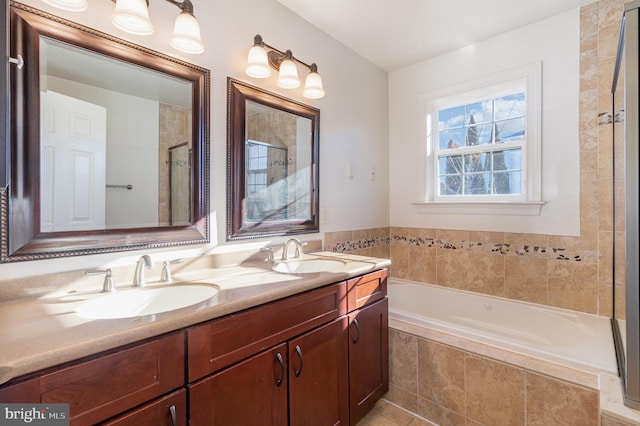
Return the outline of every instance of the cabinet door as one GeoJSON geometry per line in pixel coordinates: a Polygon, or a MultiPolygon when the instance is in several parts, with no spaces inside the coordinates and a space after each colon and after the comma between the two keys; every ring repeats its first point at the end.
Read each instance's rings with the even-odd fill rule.
{"type": "Polygon", "coordinates": [[[185,337],[183,332],[177,332],[142,343],[105,353],[47,372],[33,379],[0,390],[0,397],[2,401],[45,403],[68,403],[70,407],[71,424],[79,426],[96,424],[181,387],[185,385],[185,337]]]}
{"type": "Polygon", "coordinates": [[[389,387],[388,368],[388,298],[382,300],[349,314],[349,366],[350,388],[350,418],[351,424],[355,424],[367,414],[374,406],[375,402],[387,392],[389,387]]]}
{"type": "Polygon", "coordinates": [[[290,341],[288,345],[289,363],[289,380],[290,426],[305,426],[348,425],[348,377],[347,318],[343,317],[328,324],[290,341]]]}
{"type": "Polygon", "coordinates": [[[186,390],[182,389],[159,399],[101,424],[103,426],[187,426],[186,397],[186,390]]]}
{"type": "Polygon", "coordinates": [[[264,351],[250,358],[202,380],[190,386],[189,397],[190,426],[204,425],[208,426],[287,425],[287,397],[286,344],[281,344],[272,349],[264,351]]]}

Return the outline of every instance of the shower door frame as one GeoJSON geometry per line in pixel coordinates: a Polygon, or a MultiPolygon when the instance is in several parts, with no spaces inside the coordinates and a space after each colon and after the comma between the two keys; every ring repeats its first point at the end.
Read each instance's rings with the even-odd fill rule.
{"type": "MultiPolygon", "coordinates": [[[[612,94],[615,94],[617,84],[624,84],[624,165],[625,215],[625,290],[626,346],[622,346],[622,338],[614,312],[612,323],[625,406],[640,410],[640,301],[639,278],[639,188],[639,151],[638,146],[640,138],[640,79],[638,50],[640,46],[639,16],[640,0],[625,4],[613,81],[612,94]],[[619,74],[624,56],[624,82],[618,81],[619,74]]],[[[614,272],[613,292],[616,285],[614,272]]],[[[614,244],[615,248],[615,219],[614,222],[614,244]]],[[[614,105],[613,116],[617,116],[614,105]]],[[[616,255],[614,247],[614,266],[616,255]]]]}

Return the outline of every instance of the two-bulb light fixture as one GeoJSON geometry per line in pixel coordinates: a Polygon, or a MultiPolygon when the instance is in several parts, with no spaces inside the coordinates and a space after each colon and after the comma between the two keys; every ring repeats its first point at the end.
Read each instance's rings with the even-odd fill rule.
{"type": "MultiPolygon", "coordinates": [[[[181,12],[176,19],[170,45],[181,52],[192,54],[200,54],[204,52],[204,46],[201,38],[200,27],[193,13],[193,5],[190,0],[184,0],[180,2],[172,0],[164,0],[180,8],[181,12]]],[[[111,18],[113,25],[125,32],[136,35],[151,35],[154,30],[148,12],[149,0],[111,0],[116,3],[115,10],[111,18]]],[[[87,9],[89,0],[42,0],[46,3],[63,10],[75,12],[81,12],[87,9]]]]}
{"type": "Polygon", "coordinates": [[[310,99],[317,99],[322,98],[325,94],[321,78],[317,71],[317,65],[314,63],[309,65],[292,56],[290,49],[283,53],[283,52],[265,43],[260,35],[254,36],[254,44],[251,48],[248,54],[247,65],[245,72],[248,76],[256,78],[266,78],[270,76],[273,69],[279,72],[276,86],[287,89],[294,89],[300,87],[301,83],[298,74],[296,62],[297,62],[309,69],[309,73],[306,77],[305,84],[303,91],[303,96],[310,99]]]}

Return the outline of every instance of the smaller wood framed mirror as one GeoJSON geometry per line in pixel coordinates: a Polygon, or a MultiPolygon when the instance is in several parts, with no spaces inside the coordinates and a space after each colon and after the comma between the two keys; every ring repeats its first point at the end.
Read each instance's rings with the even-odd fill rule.
{"type": "Polygon", "coordinates": [[[319,232],[319,130],[320,110],[263,90],[228,77],[228,127],[227,240],[234,240],[319,232]]]}

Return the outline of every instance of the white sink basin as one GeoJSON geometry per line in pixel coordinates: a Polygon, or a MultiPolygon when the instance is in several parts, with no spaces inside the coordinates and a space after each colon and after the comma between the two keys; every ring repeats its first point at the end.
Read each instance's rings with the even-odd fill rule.
{"type": "Polygon", "coordinates": [[[102,296],[83,303],[76,310],[76,314],[82,318],[95,319],[107,319],[130,318],[167,312],[200,303],[216,295],[219,289],[214,286],[205,284],[187,284],[161,287],[127,290],[102,296]]]}
{"type": "Polygon", "coordinates": [[[334,259],[303,259],[301,260],[293,260],[277,262],[272,266],[272,270],[277,272],[295,274],[315,273],[324,272],[330,272],[335,271],[343,267],[346,263],[340,260],[334,259]]]}

